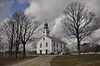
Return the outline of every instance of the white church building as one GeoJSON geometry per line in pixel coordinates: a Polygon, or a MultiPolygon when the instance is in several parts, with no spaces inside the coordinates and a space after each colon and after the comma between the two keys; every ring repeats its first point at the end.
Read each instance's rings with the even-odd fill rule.
{"type": "Polygon", "coordinates": [[[48,23],[45,23],[42,31],[43,36],[41,38],[37,43],[37,54],[53,54],[51,53],[56,54],[61,52],[65,52],[65,51],[66,47],[65,49],[66,43],[56,38],[49,35],[49,31],[50,32],[48,28],[48,23]]]}

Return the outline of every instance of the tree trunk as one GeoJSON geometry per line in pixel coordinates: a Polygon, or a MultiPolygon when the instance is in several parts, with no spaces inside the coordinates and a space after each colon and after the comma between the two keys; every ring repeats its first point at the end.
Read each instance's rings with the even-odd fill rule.
{"type": "Polygon", "coordinates": [[[1,52],[2,55],[1,56],[3,59],[3,54],[5,53],[1,52]]]}
{"type": "Polygon", "coordinates": [[[19,47],[20,46],[16,45],[15,57],[18,58],[18,51],[19,47]]]}
{"type": "Polygon", "coordinates": [[[26,55],[25,43],[23,43],[23,57],[27,56],[26,55]]]}
{"type": "Polygon", "coordinates": [[[9,56],[12,56],[12,43],[9,48],[9,56]]]}
{"type": "Polygon", "coordinates": [[[77,48],[79,56],[81,52],[80,49],[80,41],[78,37],[77,39],[77,48]]]}

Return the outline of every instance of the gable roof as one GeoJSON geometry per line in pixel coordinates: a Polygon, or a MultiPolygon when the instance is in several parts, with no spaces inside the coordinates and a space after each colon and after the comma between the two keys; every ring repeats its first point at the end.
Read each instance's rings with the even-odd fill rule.
{"type": "Polygon", "coordinates": [[[54,37],[46,35],[48,36],[45,36],[55,41],[60,42],[64,44],[68,44],[63,41],[54,37]]]}

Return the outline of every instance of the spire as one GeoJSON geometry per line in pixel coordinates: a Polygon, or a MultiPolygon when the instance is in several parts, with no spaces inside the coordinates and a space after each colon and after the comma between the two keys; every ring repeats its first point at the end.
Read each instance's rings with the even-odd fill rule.
{"type": "Polygon", "coordinates": [[[48,23],[47,22],[44,24],[43,31],[43,35],[49,35],[49,31],[50,32],[48,27],[48,23]]]}
{"type": "Polygon", "coordinates": [[[47,21],[44,25],[44,29],[48,29],[48,24],[47,21]]]}

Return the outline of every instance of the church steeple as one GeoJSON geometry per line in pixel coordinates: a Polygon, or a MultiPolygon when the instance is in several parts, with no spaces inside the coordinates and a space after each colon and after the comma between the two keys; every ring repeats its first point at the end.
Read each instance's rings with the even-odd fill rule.
{"type": "Polygon", "coordinates": [[[50,32],[48,27],[48,23],[46,22],[44,25],[42,33],[44,33],[42,34],[46,36],[49,35],[49,31],[50,32]]]}

